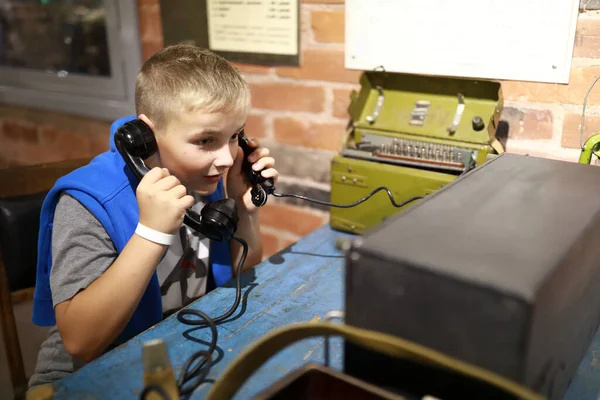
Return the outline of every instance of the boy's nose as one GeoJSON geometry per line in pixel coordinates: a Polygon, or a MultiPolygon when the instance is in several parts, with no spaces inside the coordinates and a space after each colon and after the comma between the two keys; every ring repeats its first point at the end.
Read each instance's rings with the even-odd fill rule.
{"type": "Polygon", "coordinates": [[[223,146],[218,152],[215,159],[214,164],[216,167],[223,168],[230,168],[234,162],[234,158],[231,153],[231,150],[229,146],[223,146]]]}

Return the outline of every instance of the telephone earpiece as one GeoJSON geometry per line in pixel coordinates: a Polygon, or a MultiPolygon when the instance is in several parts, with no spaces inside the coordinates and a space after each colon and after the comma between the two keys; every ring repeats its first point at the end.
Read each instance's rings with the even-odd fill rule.
{"type": "Polygon", "coordinates": [[[242,169],[246,172],[252,186],[251,193],[251,198],[254,205],[258,207],[265,205],[267,201],[267,195],[272,194],[275,189],[274,183],[272,178],[264,178],[261,173],[253,170],[252,165],[247,158],[253,151],[248,142],[248,140],[243,131],[239,134],[238,143],[240,147],[241,147],[244,153],[244,157],[242,165],[242,169]]]}
{"type": "Polygon", "coordinates": [[[149,170],[144,163],[144,160],[148,158],[155,153],[158,149],[155,137],[149,126],[141,120],[137,119],[126,123],[117,130],[114,135],[114,142],[119,152],[136,177],[140,180],[149,170]]]}
{"type": "MultiPolygon", "coordinates": [[[[151,129],[144,121],[136,119],[121,126],[114,134],[114,141],[117,149],[135,176],[140,180],[149,170],[144,161],[158,150],[156,139],[151,129]]],[[[221,241],[230,240],[236,231],[239,219],[234,199],[224,199],[207,204],[202,210],[200,215],[192,210],[187,210],[184,219],[184,224],[201,233],[208,238],[215,241],[221,241]]]]}

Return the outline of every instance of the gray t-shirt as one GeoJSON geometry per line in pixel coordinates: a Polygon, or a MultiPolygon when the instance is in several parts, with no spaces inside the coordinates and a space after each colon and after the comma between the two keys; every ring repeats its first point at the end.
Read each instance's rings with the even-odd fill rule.
{"type": "MultiPolygon", "coordinates": [[[[52,243],[52,265],[50,278],[53,306],[68,300],[87,287],[111,266],[118,254],[109,236],[99,220],[74,198],[66,194],[62,194],[57,205],[53,222],[52,243]]],[[[169,248],[159,263],[156,269],[161,290],[163,309],[165,315],[172,313],[206,293],[208,277],[209,240],[185,226],[180,229],[179,238],[169,248]]],[[[49,330],[47,339],[41,345],[35,371],[29,382],[30,387],[53,382],[60,379],[78,369],[82,364],[68,354],[65,349],[57,327],[53,325],[49,330]]],[[[205,203],[197,196],[197,203],[191,208],[199,213],[205,203]]]]}

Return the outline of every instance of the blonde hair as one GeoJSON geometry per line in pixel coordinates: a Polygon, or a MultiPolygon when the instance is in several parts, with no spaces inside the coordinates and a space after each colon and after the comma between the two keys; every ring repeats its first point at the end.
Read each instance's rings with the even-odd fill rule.
{"type": "Polygon", "coordinates": [[[137,115],[144,114],[152,121],[157,130],[164,128],[172,116],[182,112],[202,110],[207,113],[226,112],[234,111],[247,113],[250,106],[250,91],[247,84],[237,69],[222,57],[206,49],[184,44],[170,46],[153,55],[144,63],[136,80],[135,99],[137,115]]]}

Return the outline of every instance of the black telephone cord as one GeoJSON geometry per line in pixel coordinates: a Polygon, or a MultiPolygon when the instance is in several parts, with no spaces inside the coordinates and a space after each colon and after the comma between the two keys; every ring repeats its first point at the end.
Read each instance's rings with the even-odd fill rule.
{"type": "MultiPolygon", "coordinates": [[[[208,326],[211,330],[211,341],[208,349],[198,351],[191,355],[185,364],[178,381],[180,396],[191,395],[206,379],[212,366],[212,355],[216,348],[218,337],[216,326],[223,322],[233,314],[239,305],[241,298],[241,271],[248,252],[248,245],[243,239],[234,235],[232,238],[241,244],[243,248],[243,252],[236,270],[236,295],[233,306],[221,316],[212,318],[200,311],[191,309],[183,309],[177,313],[177,317],[180,322],[187,325],[203,327],[208,326]],[[198,362],[192,369],[193,362],[198,362]],[[193,316],[198,318],[189,318],[185,316],[193,316]]],[[[397,204],[390,189],[383,186],[377,188],[363,198],[350,204],[337,204],[310,198],[305,196],[293,194],[271,193],[275,197],[292,197],[323,205],[341,208],[350,208],[359,205],[381,190],[386,191],[392,205],[399,208],[424,197],[416,196],[397,204]]],[[[141,392],[140,399],[144,399],[149,392],[155,391],[166,400],[169,398],[163,389],[157,386],[149,385],[141,392]]]]}
{"type": "MultiPolygon", "coordinates": [[[[177,314],[177,319],[183,324],[202,327],[208,326],[211,330],[211,341],[208,349],[197,351],[189,357],[184,366],[178,381],[178,385],[180,396],[186,396],[192,393],[204,382],[210,371],[213,362],[212,355],[217,346],[218,334],[216,326],[223,322],[233,314],[239,305],[241,298],[241,276],[242,268],[248,253],[248,245],[246,241],[240,237],[234,235],[232,239],[236,241],[242,245],[242,255],[236,269],[236,295],[234,303],[230,309],[222,315],[216,318],[212,318],[200,311],[192,309],[182,309],[177,314]],[[191,318],[185,318],[189,316],[199,317],[201,319],[191,318]],[[195,361],[197,363],[192,369],[191,366],[195,361]]],[[[145,399],[148,393],[152,391],[158,392],[165,400],[170,400],[163,389],[153,385],[149,385],[140,393],[140,399],[145,399]]]]}
{"type": "Polygon", "coordinates": [[[285,194],[273,192],[272,195],[275,197],[289,197],[296,198],[319,204],[329,206],[340,208],[349,208],[354,207],[367,200],[371,197],[376,193],[382,190],[386,191],[391,202],[393,206],[400,208],[413,201],[424,198],[421,196],[416,196],[409,199],[399,204],[394,200],[392,192],[386,187],[382,186],[375,189],[369,194],[363,198],[359,200],[349,204],[338,204],[332,203],[310,198],[305,196],[293,194],[285,194]]]}

